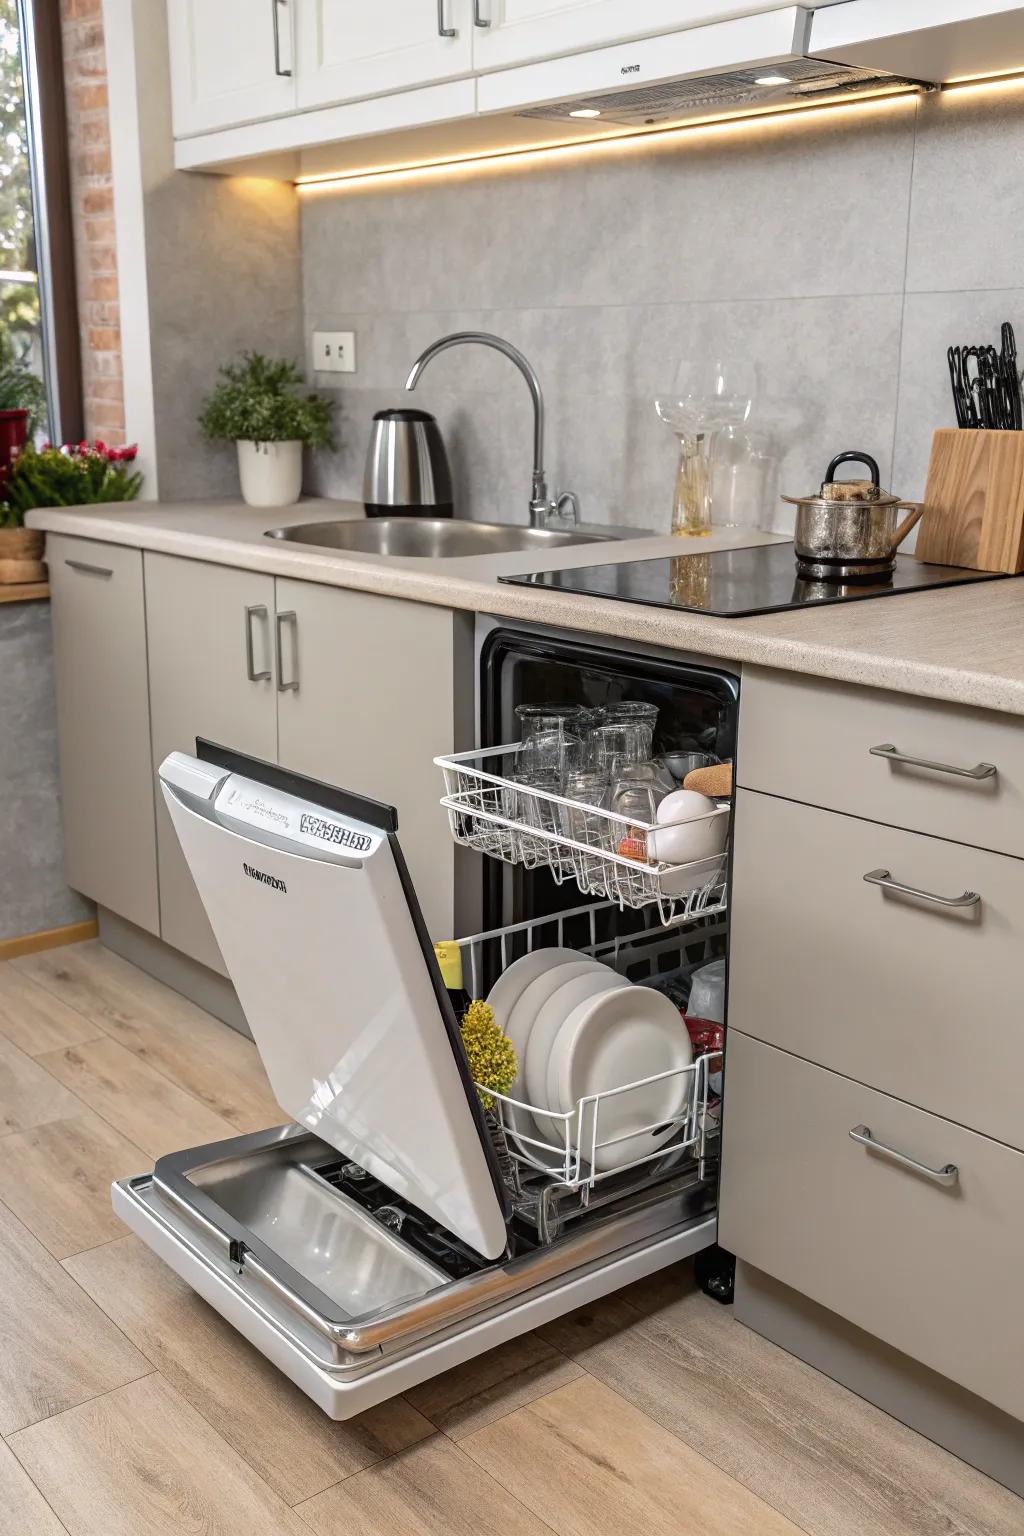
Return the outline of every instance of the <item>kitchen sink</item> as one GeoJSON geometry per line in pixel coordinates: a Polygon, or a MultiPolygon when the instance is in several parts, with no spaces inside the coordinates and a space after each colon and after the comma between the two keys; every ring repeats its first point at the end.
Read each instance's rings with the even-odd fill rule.
{"type": "Polygon", "coordinates": [[[382,555],[430,559],[466,557],[609,541],[617,536],[609,530],[537,528],[527,526],[416,517],[383,517],[379,518],[313,522],[267,530],[267,537],[330,549],[355,551],[382,555]]]}

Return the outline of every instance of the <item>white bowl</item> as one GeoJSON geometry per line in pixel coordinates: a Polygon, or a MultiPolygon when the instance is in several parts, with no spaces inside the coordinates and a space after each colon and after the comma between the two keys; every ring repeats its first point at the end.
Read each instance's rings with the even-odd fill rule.
{"type": "Polygon", "coordinates": [[[724,850],[728,833],[729,817],[726,809],[719,810],[716,801],[694,791],[680,789],[666,796],[657,808],[658,828],[648,835],[648,853],[653,860],[673,866],[697,864],[695,869],[675,870],[661,878],[662,891],[667,895],[681,895],[700,889],[720,876],[723,862],[720,856],[724,850]]]}
{"type": "Polygon", "coordinates": [[[550,1053],[547,1077],[548,1107],[567,1113],[573,1111],[581,1099],[617,1088],[629,1089],[601,1100],[596,1133],[601,1143],[614,1142],[594,1148],[594,1106],[584,1108],[581,1125],[572,1124],[570,1135],[582,1158],[600,1172],[615,1170],[656,1151],[677,1133],[680,1123],[665,1124],[689,1103],[692,1087],[683,1070],[692,1064],[692,1048],[682,1015],[665,995],[647,987],[626,985],[582,1001],[566,1019],[550,1053]],[[674,1075],[635,1087],[628,1086],[667,1071],[674,1075]]]}

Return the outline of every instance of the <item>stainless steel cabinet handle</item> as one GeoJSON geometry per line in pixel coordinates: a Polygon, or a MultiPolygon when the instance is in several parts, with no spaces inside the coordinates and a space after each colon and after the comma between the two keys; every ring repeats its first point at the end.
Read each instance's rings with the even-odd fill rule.
{"type": "Polygon", "coordinates": [[[247,678],[253,682],[271,679],[272,674],[269,668],[257,672],[255,669],[253,631],[253,618],[256,614],[266,619],[268,612],[267,605],[250,605],[245,608],[245,643],[247,678]]]}
{"type": "Polygon", "coordinates": [[[474,0],[473,11],[473,21],[475,26],[479,28],[489,28],[491,25],[491,20],[482,16],[481,11],[481,0],[474,0]]]}
{"type": "Polygon", "coordinates": [[[280,43],[279,8],[282,4],[287,5],[288,0],[271,0],[273,32],[274,62],[274,68],[276,76],[289,77],[293,74],[291,68],[282,68],[280,58],[280,43]]]}
{"type": "Polygon", "coordinates": [[[982,899],[979,893],[965,890],[960,896],[948,897],[911,886],[895,880],[888,869],[877,869],[867,873],[862,877],[865,882],[895,893],[912,896],[944,908],[959,909],[979,906],[982,899]]]}
{"type": "Polygon", "coordinates": [[[277,688],[278,692],[298,690],[299,682],[297,640],[297,615],[295,611],[278,612],[275,617],[275,648],[277,675],[277,688]],[[283,649],[282,632],[285,621],[291,623],[295,640],[294,653],[294,671],[292,680],[284,682],[283,663],[283,649]]]}
{"type": "Polygon", "coordinates": [[[95,575],[105,579],[112,577],[113,573],[112,569],[72,559],[65,559],[65,564],[71,569],[81,573],[95,575]]]}
{"type": "Polygon", "coordinates": [[[870,1151],[884,1158],[909,1169],[944,1187],[951,1187],[957,1184],[959,1179],[959,1168],[951,1163],[936,1169],[922,1163],[875,1139],[869,1127],[865,1125],[857,1125],[849,1131],[850,1138],[870,1151]]]}
{"type": "Polygon", "coordinates": [[[457,29],[445,25],[445,7],[444,0],[437,0],[437,25],[438,35],[443,38],[453,38],[457,36],[457,29]]]}
{"type": "Polygon", "coordinates": [[[963,768],[958,766],[925,759],[903,753],[892,744],[888,743],[871,747],[868,753],[898,764],[920,767],[932,771],[975,781],[985,780],[996,776],[998,771],[995,765],[985,762],[979,763],[972,768],[963,768]]]}

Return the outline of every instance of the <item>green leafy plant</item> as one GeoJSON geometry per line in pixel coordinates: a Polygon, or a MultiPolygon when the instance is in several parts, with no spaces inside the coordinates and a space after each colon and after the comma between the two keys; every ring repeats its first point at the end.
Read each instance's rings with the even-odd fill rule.
{"type": "Polygon", "coordinates": [[[249,441],[260,443],[299,440],[314,447],[332,447],[334,440],[331,402],[324,396],[303,392],[303,379],[296,365],[290,361],[268,358],[259,352],[245,352],[238,362],[223,366],[219,371],[219,381],[205,402],[198,421],[204,434],[210,440],[249,441]]]}
{"type": "Polygon", "coordinates": [[[42,382],[32,371],[26,359],[19,351],[13,335],[7,328],[0,325],[0,410],[25,409],[29,411],[28,432],[32,432],[41,420],[45,420],[47,412],[47,400],[45,388],[42,382]]]}
{"type": "Polygon", "coordinates": [[[20,527],[28,510],[35,508],[129,501],[138,497],[143,475],[131,468],[137,453],[136,445],[120,448],[110,447],[99,441],[93,444],[83,442],[58,449],[46,443],[40,450],[28,445],[13,462],[6,487],[6,501],[0,508],[0,527],[20,527]]]}

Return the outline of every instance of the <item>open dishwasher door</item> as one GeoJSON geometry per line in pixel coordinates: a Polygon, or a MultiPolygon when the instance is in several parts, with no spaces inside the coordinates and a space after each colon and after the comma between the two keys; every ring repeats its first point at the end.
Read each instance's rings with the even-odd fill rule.
{"type": "Polygon", "coordinates": [[[298,777],[202,742],[199,757],[172,752],[159,769],[161,791],[278,1102],[299,1123],[491,1260],[503,1254],[507,1243],[507,1200],[458,1038],[458,1028],[437,968],[398,841],[394,809],[298,777]]]}

